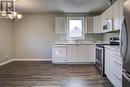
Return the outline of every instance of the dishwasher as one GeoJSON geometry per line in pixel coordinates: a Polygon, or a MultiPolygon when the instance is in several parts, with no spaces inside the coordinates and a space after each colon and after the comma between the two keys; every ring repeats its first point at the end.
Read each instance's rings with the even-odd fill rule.
{"type": "Polygon", "coordinates": [[[52,63],[55,64],[66,64],[66,45],[52,45],[52,63]]]}

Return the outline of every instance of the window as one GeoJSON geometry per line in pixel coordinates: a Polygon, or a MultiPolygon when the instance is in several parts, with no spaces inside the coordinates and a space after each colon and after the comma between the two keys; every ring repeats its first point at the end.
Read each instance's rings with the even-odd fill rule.
{"type": "Polygon", "coordinates": [[[84,18],[82,17],[68,17],[67,20],[67,36],[68,40],[73,40],[84,39],[84,18]]]}

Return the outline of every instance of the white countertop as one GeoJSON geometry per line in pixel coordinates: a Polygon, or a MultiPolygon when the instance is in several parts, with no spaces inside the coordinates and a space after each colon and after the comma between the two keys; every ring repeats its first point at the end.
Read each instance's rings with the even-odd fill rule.
{"type": "Polygon", "coordinates": [[[99,41],[95,42],[89,41],[78,41],[80,42],[72,41],[54,41],[56,42],[52,43],[52,45],[89,45],[102,44],[108,44],[108,42],[99,41]]]}
{"type": "Polygon", "coordinates": [[[103,47],[114,50],[120,51],[120,46],[115,46],[107,45],[103,47]]]}

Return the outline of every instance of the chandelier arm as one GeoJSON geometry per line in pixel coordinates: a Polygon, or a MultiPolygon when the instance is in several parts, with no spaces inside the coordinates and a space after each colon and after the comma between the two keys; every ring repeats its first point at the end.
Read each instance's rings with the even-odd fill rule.
{"type": "Polygon", "coordinates": [[[3,9],[2,4],[2,0],[1,3],[1,12],[3,9]]]}
{"type": "Polygon", "coordinates": [[[8,15],[8,3],[6,1],[6,12],[8,15]]]}

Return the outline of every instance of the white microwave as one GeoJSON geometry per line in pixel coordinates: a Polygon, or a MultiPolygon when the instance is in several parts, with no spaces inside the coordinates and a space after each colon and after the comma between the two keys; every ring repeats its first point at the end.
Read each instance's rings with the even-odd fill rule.
{"type": "Polygon", "coordinates": [[[113,27],[113,19],[111,18],[112,19],[107,19],[104,24],[103,27],[103,31],[105,32],[112,31],[113,27]]]}

